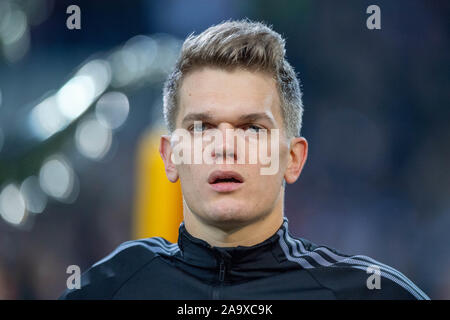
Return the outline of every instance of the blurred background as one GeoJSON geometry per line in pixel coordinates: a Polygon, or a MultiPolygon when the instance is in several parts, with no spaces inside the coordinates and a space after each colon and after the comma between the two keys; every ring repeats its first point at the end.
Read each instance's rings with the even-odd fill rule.
{"type": "Polygon", "coordinates": [[[267,23],[287,39],[287,56],[302,81],[305,110],[302,134],[309,142],[309,158],[299,181],[286,189],[286,214],[293,234],[350,254],[365,254],[400,270],[433,299],[450,299],[450,58],[450,1],[311,1],[245,1],[231,0],[150,1],[0,0],[0,299],[56,299],[66,287],[67,266],[76,264],[84,271],[124,241],[162,233],[168,240],[175,241],[181,219],[179,185],[171,185],[165,178],[157,150],[157,137],[162,131],[162,85],[176,58],[183,39],[192,32],[199,33],[211,25],[228,19],[249,18],[267,23]],[[74,3],[81,8],[81,30],[68,30],[66,8],[74,3]],[[381,8],[381,30],[368,30],[366,8],[375,3],[381,8]]]}

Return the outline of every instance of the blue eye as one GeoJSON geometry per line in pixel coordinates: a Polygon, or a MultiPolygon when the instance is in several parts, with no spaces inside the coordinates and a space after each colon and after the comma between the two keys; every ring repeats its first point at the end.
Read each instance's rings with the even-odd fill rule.
{"type": "Polygon", "coordinates": [[[193,130],[195,132],[202,132],[206,130],[207,130],[208,126],[206,123],[201,123],[201,125],[199,125],[197,124],[193,126],[191,130],[193,130]]]}
{"type": "Polygon", "coordinates": [[[246,127],[246,131],[254,132],[256,133],[263,129],[263,128],[260,127],[256,125],[249,125],[246,127]]]}

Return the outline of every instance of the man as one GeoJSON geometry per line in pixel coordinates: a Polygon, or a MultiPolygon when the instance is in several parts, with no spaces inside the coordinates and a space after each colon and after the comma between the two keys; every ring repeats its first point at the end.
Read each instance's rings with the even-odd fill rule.
{"type": "Polygon", "coordinates": [[[61,298],[70,299],[429,299],[426,295],[401,273],[394,269],[363,255],[348,256],[324,246],[318,246],[305,239],[294,237],[289,231],[283,208],[285,183],[292,184],[298,179],[307,158],[308,143],[300,134],[303,109],[299,84],[294,71],[285,58],[284,41],[280,35],[265,25],[246,20],[226,22],[212,27],[197,36],[190,35],[185,41],[173,73],[169,76],[164,89],[164,115],[170,134],[161,138],[160,150],[168,179],[174,183],[180,178],[183,195],[184,220],[180,225],[178,242],[173,244],[159,237],[130,241],[121,245],[107,257],[93,265],[83,276],[81,288],[66,291],[61,298]],[[270,156],[270,161],[248,161],[257,150],[262,150],[270,156]],[[204,141],[214,141],[213,148],[205,147],[204,141]],[[194,158],[200,154],[200,162],[192,162],[192,151],[194,158]],[[262,171],[275,163],[273,172],[262,171]]]}

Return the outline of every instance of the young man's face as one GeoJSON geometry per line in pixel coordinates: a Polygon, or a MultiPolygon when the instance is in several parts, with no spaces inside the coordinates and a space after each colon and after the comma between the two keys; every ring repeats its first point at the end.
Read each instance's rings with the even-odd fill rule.
{"type": "MultiPolygon", "coordinates": [[[[176,122],[176,129],[182,128],[189,131],[191,136],[195,136],[194,121],[202,121],[201,133],[197,137],[214,131],[222,133],[224,139],[219,143],[221,151],[213,150],[211,156],[213,160],[223,159],[221,164],[216,161],[211,164],[188,164],[184,163],[174,166],[173,174],[168,178],[173,181],[180,177],[185,204],[196,217],[206,223],[221,226],[227,225],[232,226],[250,223],[272,212],[276,206],[282,204],[283,192],[282,183],[289,160],[289,141],[286,137],[280,106],[280,100],[275,80],[265,73],[246,71],[242,69],[227,71],[222,69],[205,67],[190,73],[184,78],[178,96],[179,107],[176,122]],[[267,130],[268,153],[272,160],[278,161],[277,170],[272,174],[261,174],[261,168],[268,168],[268,164],[261,164],[259,157],[256,164],[249,164],[249,140],[257,141],[258,128],[267,130]],[[226,141],[227,129],[242,129],[245,133],[238,138],[246,141],[246,147],[243,149],[226,141]],[[279,137],[276,141],[279,155],[272,155],[271,140],[271,129],[278,129],[279,137]],[[232,164],[226,164],[227,157],[232,158],[241,152],[245,152],[245,164],[237,164],[235,158],[232,164]],[[235,177],[234,182],[227,182],[230,177],[235,177]]],[[[191,144],[192,153],[197,152],[191,144]]]]}

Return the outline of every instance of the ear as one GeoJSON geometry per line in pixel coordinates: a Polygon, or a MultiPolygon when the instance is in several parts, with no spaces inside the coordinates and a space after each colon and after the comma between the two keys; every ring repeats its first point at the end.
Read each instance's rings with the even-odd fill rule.
{"type": "Polygon", "coordinates": [[[308,143],[306,139],[302,137],[296,137],[291,140],[289,158],[287,167],[285,173],[284,177],[287,183],[292,184],[297,180],[300,175],[307,158],[308,148],[308,143]]]}
{"type": "Polygon", "coordinates": [[[168,179],[172,182],[176,182],[179,178],[177,169],[171,158],[172,154],[172,148],[171,146],[170,135],[162,135],[161,137],[159,151],[162,159],[164,163],[166,175],[168,179]]]}

